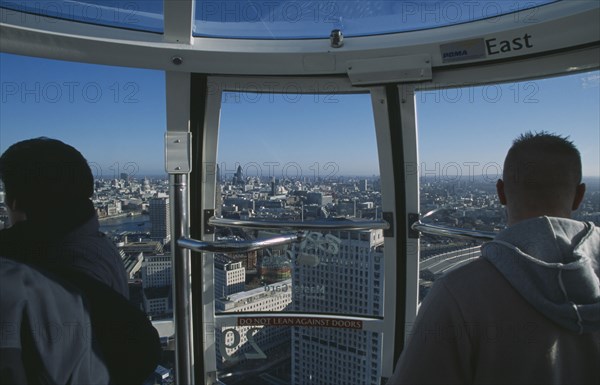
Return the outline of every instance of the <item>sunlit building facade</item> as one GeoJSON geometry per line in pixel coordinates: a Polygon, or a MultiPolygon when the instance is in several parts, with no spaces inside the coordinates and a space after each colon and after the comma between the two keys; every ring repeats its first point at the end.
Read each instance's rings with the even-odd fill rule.
{"type": "Polygon", "coordinates": [[[151,226],[151,238],[160,241],[164,244],[170,241],[171,237],[171,227],[169,217],[170,207],[169,198],[151,198],[149,207],[151,226]]]}
{"type": "MultiPolygon", "coordinates": [[[[381,316],[383,312],[383,230],[344,232],[342,231],[330,234],[337,238],[337,242],[330,242],[327,248],[315,248],[314,252],[317,258],[309,263],[297,263],[293,272],[293,286],[301,285],[305,288],[300,291],[296,290],[293,300],[293,310],[299,312],[319,312],[368,316],[381,316]]],[[[379,385],[381,373],[380,365],[382,344],[381,334],[349,328],[328,328],[294,327],[292,333],[292,384],[360,384],[379,385]]]]}

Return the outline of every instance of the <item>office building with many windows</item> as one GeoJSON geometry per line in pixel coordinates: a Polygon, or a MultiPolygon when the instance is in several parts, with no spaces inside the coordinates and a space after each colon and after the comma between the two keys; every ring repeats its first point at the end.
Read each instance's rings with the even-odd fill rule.
{"type": "MultiPolygon", "coordinates": [[[[295,292],[293,299],[293,311],[298,312],[322,312],[334,314],[350,314],[358,316],[383,316],[383,230],[352,231],[339,231],[328,235],[329,242],[325,248],[322,243],[310,250],[310,242],[304,245],[297,255],[310,251],[317,257],[308,264],[298,260],[293,271],[292,281],[294,286],[302,286],[303,290],[295,292]]],[[[327,384],[339,383],[350,384],[379,384],[382,343],[381,334],[353,328],[334,328],[294,327],[292,333],[292,384],[297,385],[310,383],[327,384]]]]}
{"type": "Polygon", "coordinates": [[[171,229],[169,217],[170,207],[169,198],[164,197],[162,198],[152,198],[149,205],[151,228],[151,238],[159,241],[164,244],[170,241],[171,237],[171,229]]]}

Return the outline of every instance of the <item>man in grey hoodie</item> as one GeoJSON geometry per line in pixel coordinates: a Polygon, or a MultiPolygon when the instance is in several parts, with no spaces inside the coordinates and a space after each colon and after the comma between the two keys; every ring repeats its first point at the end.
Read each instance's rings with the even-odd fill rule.
{"type": "Polygon", "coordinates": [[[446,383],[463,384],[480,383],[493,384],[600,384],[600,229],[593,224],[570,219],[571,212],[579,207],[585,193],[579,152],[571,142],[560,136],[543,132],[535,134],[527,133],[517,139],[507,154],[502,179],[497,182],[497,191],[501,203],[506,206],[508,225],[493,241],[483,245],[481,258],[438,279],[423,303],[405,349],[388,384],[435,384],[446,383]]]}

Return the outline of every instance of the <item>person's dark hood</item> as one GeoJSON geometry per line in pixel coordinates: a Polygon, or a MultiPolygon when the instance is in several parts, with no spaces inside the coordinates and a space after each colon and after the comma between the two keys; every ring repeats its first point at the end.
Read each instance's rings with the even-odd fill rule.
{"type": "Polygon", "coordinates": [[[589,223],[562,218],[548,217],[539,217],[520,222],[503,231],[492,241],[482,246],[482,255],[494,265],[520,294],[534,307],[548,318],[566,329],[579,333],[583,333],[600,330],[600,229],[589,223]]]}
{"type": "Polygon", "coordinates": [[[55,226],[50,223],[28,219],[7,229],[0,230],[0,256],[27,264],[45,273],[51,274],[57,281],[71,286],[82,293],[88,306],[93,332],[103,359],[109,370],[112,384],[140,384],[155,370],[161,355],[161,349],[159,335],[144,313],[138,309],[123,296],[106,284],[53,257],[55,247],[60,246],[68,232],[86,220],[96,221],[92,207],[88,205],[86,210],[72,214],[67,218],[57,219],[55,226]]]}

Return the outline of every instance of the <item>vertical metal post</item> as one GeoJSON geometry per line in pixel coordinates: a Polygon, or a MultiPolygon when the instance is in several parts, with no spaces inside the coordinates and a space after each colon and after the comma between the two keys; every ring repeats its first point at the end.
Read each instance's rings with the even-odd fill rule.
{"type": "MultiPolygon", "coordinates": [[[[194,384],[194,370],[191,283],[191,270],[190,251],[179,248],[176,242],[182,236],[189,236],[189,194],[188,181],[191,170],[191,135],[189,131],[190,93],[190,74],[166,71],[167,132],[165,134],[165,170],[170,176],[171,218],[172,234],[171,249],[173,258],[172,265],[173,308],[175,331],[175,372],[177,384],[194,384]]],[[[173,1],[165,2],[165,7],[178,6],[186,2],[173,1]]],[[[170,23],[175,23],[173,17],[169,17],[170,23]]],[[[165,13],[165,24],[168,17],[165,13]]]]}
{"type": "Polygon", "coordinates": [[[175,343],[176,378],[177,384],[194,384],[193,361],[193,341],[192,302],[191,279],[191,252],[187,249],[177,246],[176,241],[181,237],[189,237],[188,194],[188,174],[171,174],[170,179],[173,201],[173,218],[174,228],[172,232],[173,240],[172,244],[173,250],[173,293],[174,309],[175,343]]]}

